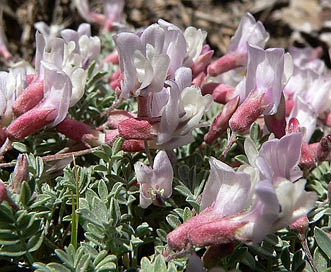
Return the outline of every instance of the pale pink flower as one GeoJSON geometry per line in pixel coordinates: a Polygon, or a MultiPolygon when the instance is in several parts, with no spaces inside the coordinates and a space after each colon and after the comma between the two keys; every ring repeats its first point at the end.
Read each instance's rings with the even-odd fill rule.
{"type": "Polygon", "coordinates": [[[256,22],[255,18],[249,13],[246,13],[242,18],[237,30],[231,40],[227,50],[227,54],[214,62],[208,67],[208,72],[211,76],[215,76],[240,66],[244,66],[247,61],[248,48],[246,47],[249,45],[254,45],[263,48],[268,40],[269,39],[269,35],[266,31],[263,25],[260,21],[256,22]]]}
{"type": "Polygon", "coordinates": [[[285,66],[284,55],[284,50],[279,48],[273,48],[265,50],[258,47],[249,45],[248,48],[248,57],[247,74],[243,83],[239,85],[241,87],[235,91],[235,95],[239,95],[241,104],[231,118],[229,122],[230,128],[235,132],[241,133],[245,132],[256,119],[262,114],[267,115],[271,115],[276,113],[281,97],[283,88],[286,81],[284,79],[285,66]]]}
{"type": "Polygon", "coordinates": [[[300,132],[287,135],[280,139],[270,140],[263,144],[261,150],[257,152],[254,142],[248,138],[245,142],[245,151],[250,165],[242,165],[237,171],[223,163],[213,158],[210,159],[211,171],[203,193],[201,205],[202,212],[168,234],[168,243],[170,247],[179,250],[183,249],[189,244],[200,247],[228,243],[237,240],[247,243],[258,243],[267,235],[289,225],[313,208],[317,195],[313,192],[306,192],[304,188],[306,181],[300,178],[301,173],[297,166],[300,160],[302,136],[300,132]]]}
{"type": "Polygon", "coordinates": [[[195,67],[197,71],[204,70],[210,53],[203,51],[203,42],[206,36],[205,32],[190,27],[184,33],[176,26],[160,19],[158,23],[150,25],[140,33],[121,32],[114,37],[119,57],[121,72],[125,74],[121,87],[121,96],[126,99],[131,95],[135,96],[142,95],[146,96],[150,92],[156,93],[162,91],[165,83],[165,79],[174,79],[176,71],[181,67],[188,67],[200,61],[201,67],[195,67]],[[201,53],[206,54],[205,58],[199,59],[201,53]]]}
{"type": "Polygon", "coordinates": [[[160,151],[156,156],[153,164],[153,168],[148,167],[141,162],[137,162],[134,166],[138,184],[140,185],[140,205],[142,208],[146,208],[153,203],[155,205],[160,206],[164,206],[164,200],[170,197],[172,193],[173,169],[170,161],[165,151],[160,151]]]}

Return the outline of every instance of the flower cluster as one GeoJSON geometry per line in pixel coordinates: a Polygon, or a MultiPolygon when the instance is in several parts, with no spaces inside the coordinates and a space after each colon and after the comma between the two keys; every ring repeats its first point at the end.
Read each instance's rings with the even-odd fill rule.
{"type": "MultiPolygon", "coordinates": [[[[228,47],[227,54],[212,62],[213,51],[205,41],[207,32],[190,26],[184,30],[162,19],[143,29],[136,31],[131,30],[122,22],[124,2],[119,0],[104,1],[104,14],[93,12],[87,0],[74,2],[83,19],[91,23],[101,25],[105,31],[118,30],[113,37],[115,48],[103,62],[98,63],[101,53],[100,38],[91,36],[91,26],[85,23],[80,25],[77,31],[68,29],[53,29],[42,23],[37,23],[35,64],[33,68],[25,62],[13,63],[8,72],[0,71],[0,155],[5,155],[13,141],[20,141],[43,128],[54,127],[58,132],[79,143],[75,148],[85,149],[104,145],[110,150],[109,145],[113,147],[107,168],[104,160],[95,171],[106,169],[107,174],[102,174],[103,180],[96,186],[91,186],[89,193],[97,186],[99,191],[109,189],[101,183],[112,175],[108,168],[115,166],[117,148],[127,152],[142,152],[137,156],[131,156],[129,165],[134,177],[125,187],[131,198],[126,205],[130,206],[135,199],[132,195],[139,193],[139,206],[144,209],[152,209],[151,205],[169,208],[173,203],[173,188],[180,178],[176,154],[181,153],[181,163],[187,158],[180,151],[184,145],[195,142],[203,155],[209,159],[210,170],[205,184],[201,183],[195,199],[194,216],[177,227],[167,235],[168,252],[186,250],[191,253],[193,247],[207,247],[214,250],[218,245],[238,243],[259,244],[267,235],[289,226],[295,228],[303,222],[308,225],[306,215],[314,208],[317,198],[316,192],[306,191],[307,173],[320,162],[331,160],[331,137],[325,128],[331,127],[331,86],[330,73],[318,57],[321,50],[308,48],[302,49],[290,48],[287,54],[283,48],[265,48],[269,35],[262,24],[248,13],[243,17],[228,47]],[[107,67],[106,62],[112,62],[112,68],[106,85],[113,103],[103,113],[100,109],[96,120],[77,120],[68,114],[69,108],[73,107],[84,97],[87,78],[92,74],[91,63],[101,69],[107,67]],[[242,140],[246,163],[226,159],[233,143],[242,140]],[[254,142],[247,133],[256,121],[263,129],[254,142]],[[326,132],[315,143],[312,136],[317,127],[326,132]],[[207,112],[210,117],[216,108],[217,112],[210,121],[203,118],[207,112]],[[229,139],[222,137],[228,131],[229,139]],[[123,140],[118,148],[119,139],[123,140]],[[147,158],[150,166],[145,165],[147,158]]],[[[19,209],[9,194],[20,194],[22,185],[28,178],[28,164],[25,156],[19,156],[10,186],[0,181],[0,203],[7,202],[15,209],[19,209]]],[[[10,58],[1,48],[4,44],[0,29],[0,55],[10,58]]],[[[109,208],[115,215],[120,209],[114,206],[109,208]]],[[[103,198],[107,200],[118,193],[113,192],[103,198]]],[[[122,173],[131,178],[127,171],[122,170],[113,175],[122,173]]],[[[200,258],[191,254],[193,262],[200,258]]],[[[89,208],[84,201],[77,200],[76,206],[81,202],[89,208]]],[[[99,227],[112,224],[103,222],[99,227]]],[[[127,215],[132,216],[131,209],[127,215]]]]}
{"type": "Polygon", "coordinates": [[[297,166],[300,160],[302,135],[298,133],[293,133],[278,139],[272,139],[264,143],[258,153],[252,140],[247,138],[245,142],[245,149],[249,164],[240,166],[237,171],[215,158],[210,158],[211,171],[202,195],[201,208],[202,212],[168,234],[168,245],[177,250],[185,249],[189,244],[200,247],[228,243],[238,240],[248,243],[259,243],[266,235],[289,225],[301,216],[306,215],[313,206],[316,199],[316,193],[304,191],[306,180],[301,179],[302,173],[297,166]]]}
{"type": "Polygon", "coordinates": [[[8,72],[2,72],[1,81],[1,109],[2,117],[1,128],[4,132],[5,136],[10,140],[19,140],[29,135],[46,126],[56,126],[64,120],[67,114],[69,108],[76,104],[83,95],[87,73],[87,69],[90,63],[97,58],[100,52],[100,40],[96,37],[91,37],[90,25],[86,24],[82,24],[77,31],[69,30],[64,30],[61,32],[62,38],[48,38],[37,32],[36,37],[37,48],[35,59],[35,70],[30,72],[30,68],[24,63],[20,63],[8,72]]]}

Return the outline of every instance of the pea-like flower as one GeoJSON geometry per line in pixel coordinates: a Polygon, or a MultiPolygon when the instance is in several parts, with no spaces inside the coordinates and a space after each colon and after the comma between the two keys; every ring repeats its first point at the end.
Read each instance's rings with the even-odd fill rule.
{"type": "Polygon", "coordinates": [[[245,16],[243,16],[237,30],[231,40],[227,50],[227,54],[214,62],[210,65],[208,69],[208,73],[212,76],[216,76],[223,73],[240,66],[246,65],[247,61],[248,49],[248,45],[253,45],[263,48],[269,38],[269,35],[266,31],[263,25],[260,21],[256,22],[255,18],[248,12],[245,16]]]}
{"type": "Polygon", "coordinates": [[[153,168],[148,167],[141,162],[137,162],[134,166],[138,184],[140,185],[140,205],[142,208],[146,208],[153,203],[154,205],[159,206],[164,206],[164,200],[170,197],[172,193],[173,169],[170,161],[165,151],[160,151],[156,156],[153,164],[153,168]]]}
{"type": "Polygon", "coordinates": [[[279,139],[272,139],[263,144],[259,152],[257,151],[254,142],[248,138],[245,142],[245,151],[250,165],[242,165],[237,171],[214,158],[210,158],[211,171],[203,192],[201,206],[202,212],[198,215],[187,221],[168,235],[168,243],[170,247],[178,250],[183,249],[189,244],[200,247],[232,242],[238,240],[247,243],[258,243],[267,235],[289,225],[313,208],[316,198],[315,192],[305,192],[305,180],[300,178],[302,174],[298,167],[301,153],[302,133],[291,133],[279,139]]]}
{"type": "Polygon", "coordinates": [[[174,79],[176,70],[183,66],[188,67],[192,65],[195,60],[197,60],[202,50],[202,44],[205,37],[205,32],[196,29],[192,27],[188,28],[184,33],[176,26],[160,19],[157,23],[150,26],[140,33],[122,32],[115,36],[114,39],[118,49],[121,70],[124,74],[124,78],[121,85],[121,96],[126,99],[131,95],[137,96],[140,95],[145,95],[149,92],[157,93],[163,90],[164,84],[166,79],[174,79]]]}
{"type": "Polygon", "coordinates": [[[37,32],[36,39],[37,44],[35,74],[27,76],[24,85],[24,89],[18,97],[15,97],[15,102],[13,102],[12,109],[17,118],[9,124],[7,128],[8,138],[17,140],[25,137],[47,125],[55,126],[61,122],[66,116],[69,108],[77,103],[84,93],[84,88],[87,75],[87,69],[90,63],[97,58],[100,51],[100,40],[96,37],[91,37],[91,32],[89,24],[82,24],[77,31],[69,30],[65,30],[61,32],[62,38],[47,39],[37,32]]]}
{"type": "Polygon", "coordinates": [[[243,84],[239,85],[240,89],[235,91],[236,95],[239,95],[241,103],[231,118],[229,124],[232,131],[240,133],[245,132],[256,119],[262,114],[267,115],[271,115],[276,113],[281,99],[283,89],[291,69],[285,66],[290,66],[289,61],[285,61],[288,57],[288,55],[284,55],[284,50],[280,48],[272,48],[265,50],[258,47],[249,45],[248,48],[248,57],[247,74],[243,84]]]}

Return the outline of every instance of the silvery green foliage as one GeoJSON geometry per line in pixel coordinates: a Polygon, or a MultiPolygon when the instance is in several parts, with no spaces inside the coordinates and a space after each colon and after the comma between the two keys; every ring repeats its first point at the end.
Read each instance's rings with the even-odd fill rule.
{"type": "MultiPolygon", "coordinates": [[[[123,139],[117,139],[110,148],[106,143],[92,152],[76,158],[73,164],[72,157],[49,161],[46,156],[54,154],[71,144],[68,139],[52,130],[44,130],[13,144],[13,150],[8,153],[9,160],[16,162],[17,153],[26,153],[28,162],[28,178],[22,182],[20,191],[12,191],[9,186],[14,177],[11,168],[1,168],[0,173],[1,180],[7,185],[7,193],[12,201],[3,201],[0,205],[0,260],[5,268],[16,270],[21,267],[44,271],[126,271],[133,270],[163,272],[184,271],[192,261],[192,256],[203,256],[207,260],[209,248],[191,248],[183,252],[167,252],[167,234],[200,212],[201,197],[210,173],[209,157],[220,158],[228,140],[226,136],[221,137],[210,145],[203,144],[203,138],[208,128],[200,127],[192,131],[193,142],[174,150],[174,158],[169,158],[173,165],[173,189],[171,197],[165,200],[165,207],[158,207],[151,205],[145,209],[139,206],[139,189],[134,168],[135,163],[151,165],[144,153],[128,153],[121,150],[123,139]],[[195,250],[197,255],[191,254],[195,250]]],[[[210,268],[218,266],[228,271],[238,269],[245,271],[313,271],[302,248],[296,232],[286,227],[274,233],[267,235],[262,242],[252,245],[235,242],[232,249],[207,264],[210,268]]],[[[307,183],[306,190],[317,192],[318,198],[316,206],[308,216],[312,227],[307,230],[308,245],[317,268],[321,271],[326,271],[331,254],[328,233],[330,229],[330,209],[327,197],[328,182],[331,178],[331,168],[329,162],[323,162],[311,172],[303,173],[307,183]]],[[[115,69],[110,65],[103,70],[93,62],[86,71],[87,82],[84,87],[85,91],[82,98],[69,111],[69,117],[78,120],[86,120],[98,127],[104,121],[100,114],[111,106],[116,97],[105,80],[115,69]]],[[[237,137],[237,141],[229,150],[223,162],[234,167],[239,163],[248,166],[252,158],[245,156],[245,142],[250,141],[252,149],[261,150],[262,144],[268,140],[269,135],[262,136],[261,128],[256,122],[251,126],[249,134],[237,137]]],[[[128,111],[135,111],[137,106],[129,99],[121,104],[119,108],[128,111]]],[[[220,108],[213,104],[204,121],[209,120],[215,116],[220,108]]],[[[199,107],[193,107],[192,115],[201,117],[199,107]]],[[[186,132],[187,123],[183,122],[179,128],[186,132]]],[[[233,205],[231,197],[224,205],[233,205]]],[[[190,58],[195,56],[194,51],[189,50],[190,58]]],[[[157,152],[152,150],[150,155],[155,158],[157,152]]],[[[104,39],[109,47],[109,36],[104,39]]],[[[195,119],[190,119],[197,128],[195,119]]],[[[188,100],[193,97],[183,97],[188,100]]]]}

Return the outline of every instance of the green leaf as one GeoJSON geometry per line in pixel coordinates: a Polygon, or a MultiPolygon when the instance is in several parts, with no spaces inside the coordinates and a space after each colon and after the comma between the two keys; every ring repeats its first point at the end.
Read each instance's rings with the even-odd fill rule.
{"type": "Polygon", "coordinates": [[[99,222],[107,223],[108,221],[108,212],[106,204],[100,198],[96,197],[92,200],[92,207],[91,211],[95,214],[96,218],[100,221],[99,222]]]}
{"type": "Polygon", "coordinates": [[[188,219],[192,218],[192,211],[187,207],[185,207],[183,212],[183,216],[182,219],[183,217],[183,222],[187,221],[188,219]]]}
{"type": "Polygon", "coordinates": [[[33,267],[36,268],[35,272],[71,272],[71,270],[70,270],[61,264],[55,263],[51,263],[46,265],[42,263],[38,262],[34,262],[36,263],[33,263],[33,267]]]}
{"type": "Polygon", "coordinates": [[[1,229],[0,232],[0,240],[11,241],[15,241],[19,240],[19,236],[15,233],[12,233],[12,230],[5,229],[1,229]]]}
{"type": "Polygon", "coordinates": [[[179,185],[175,187],[175,190],[178,191],[178,192],[186,197],[189,197],[194,198],[194,196],[191,192],[186,186],[182,185],[179,185]]]}
{"type": "Polygon", "coordinates": [[[112,154],[115,155],[122,150],[121,149],[121,148],[124,141],[124,138],[120,137],[118,137],[113,144],[112,150],[112,154]]]}
{"type": "Polygon", "coordinates": [[[119,204],[117,200],[113,198],[112,197],[110,204],[110,208],[109,213],[113,222],[112,226],[116,226],[120,220],[121,216],[121,213],[119,204]]]}
{"type": "Polygon", "coordinates": [[[152,268],[153,270],[153,266],[150,261],[147,257],[143,257],[141,260],[141,272],[148,272],[153,271],[152,268]]]}
{"type": "Polygon", "coordinates": [[[250,135],[251,139],[255,142],[257,142],[259,138],[261,133],[260,129],[260,125],[259,127],[258,123],[255,122],[255,124],[254,122],[250,128],[250,135]]]}
{"type": "Polygon", "coordinates": [[[298,251],[294,253],[292,260],[292,269],[290,269],[294,272],[295,271],[302,271],[302,270],[305,265],[305,261],[303,259],[302,255],[302,251],[298,251]]]}
{"type": "Polygon", "coordinates": [[[87,254],[85,254],[81,256],[82,257],[78,259],[80,260],[78,261],[76,266],[75,267],[76,271],[87,271],[87,269],[90,263],[91,257],[87,254]]]}
{"type": "Polygon", "coordinates": [[[6,245],[2,245],[0,249],[0,256],[16,257],[23,256],[26,252],[22,247],[22,245],[20,241],[18,241],[14,244],[6,245]]]}
{"type": "Polygon", "coordinates": [[[30,238],[27,243],[27,247],[29,252],[33,252],[39,249],[43,242],[44,235],[43,234],[41,235],[36,235],[30,238]]]}
{"type": "Polygon", "coordinates": [[[282,249],[280,257],[282,262],[282,263],[286,269],[290,270],[291,264],[291,258],[290,253],[288,247],[286,247],[282,249]]]}
{"type": "Polygon", "coordinates": [[[13,148],[20,152],[21,153],[26,153],[28,152],[28,148],[24,143],[18,142],[13,142],[12,144],[13,148]]]}
{"type": "Polygon", "coordinates": [[[165,261],[163,256],[161,255],[157,255],[154,261],[154,270],[152,271],[157,272],[167,272],[167,269],[165,261]]]}
{"type": "Polygon", "coordinates": [[[327,269],[327,265],[329,260],[328,258],[321,249],[317,247],[314,252],[313,257],[314,262],[319,272],[320,271],[326,271],[327,269]]]}
{"type": "Polygon", "coordinates": [[[327,234],[321,229],[317,227],[315,227],[314,230],[314,235],[317,243],[320,249],[327,255],[330,260],[331,258],[331,241],[327,234]]]}
{"type": "Polygon", "coordinates": [[[104,228],[103,228],[99,226],[94,224],[88,223],[87,225],[87,229],[91,234],[92,232],[94,236],[100,239],[103,239],[105,235],[105,231],[104,228]]]}
{"type": "Polygon", "coordinates": [[[255,271],[256,267],[256,262],[254,258],[251,253],[247,252],[246,253],[243,259],[242,258],[242,263],[243,263],[249,267],[254,271],[255,271]]]}
{"type": "Polygon", "coordinates": [[[93,154],[106,162],[109,160],[109,157],[104,151],[100,150],[97,150],[93,151],[93,154]]]}
{"type": "Polygon", "coordinates": [[[110,159],[113,154],[113,149],[108,145],[107,144],[103,144],[102,147],[104,151],[107,155],[108,156],[108,160],[110,159]]]}
{"type": "Polygon", "coordinates": [[[249,164],[248,160],[246,156],[242,154],[235,156],[234,159],[243,164],[249,164]]]}
{"type": "Polygon", "coordinates": [[[26,207],[28,206],[28,203],[31,197],[31,190],[29,184],[25,181],[23,181],[21,188],[20,197],[19,195],[19,200],[25,208],[26,207]]]}
{"type": "Polygon", "coordinates": [[[177,269],[174,263],[172,262],[171,261],[168,265],[168,269],[167,272],[177,272],[177,269]]]}
{"type": "Polygon", "coordinates": [[[166,220],[171,227],[175,228],[179,226],[180,224],[181,226],[181,222],[178,218],[178,217],[172,214],[169,214],[166,218],[166,220]]]}
{"type": "Polygon", "coordinates": [[[167,241],[167,232],[162,229],[157,229],[156,232],[158,236],[161,240],[162,242],[166,243],[167,241]]]}
{"type": "Polygon", "coordinates": [[[105,180],[100,180],[98,184],[98,193],[101,199],[105,201],[107,201],[108,195],[108,190],[107,186],[104,181],[105,180]]]}
{"type": "Polygon", "coordinates": [[[64,251],[60,249],[55,249],[55,252],[59,259],[68,267],[73,270],[74,268],[74,263],[73,265],[74,259],[73,261],[73,256],[71,256],[64,251]]]}

